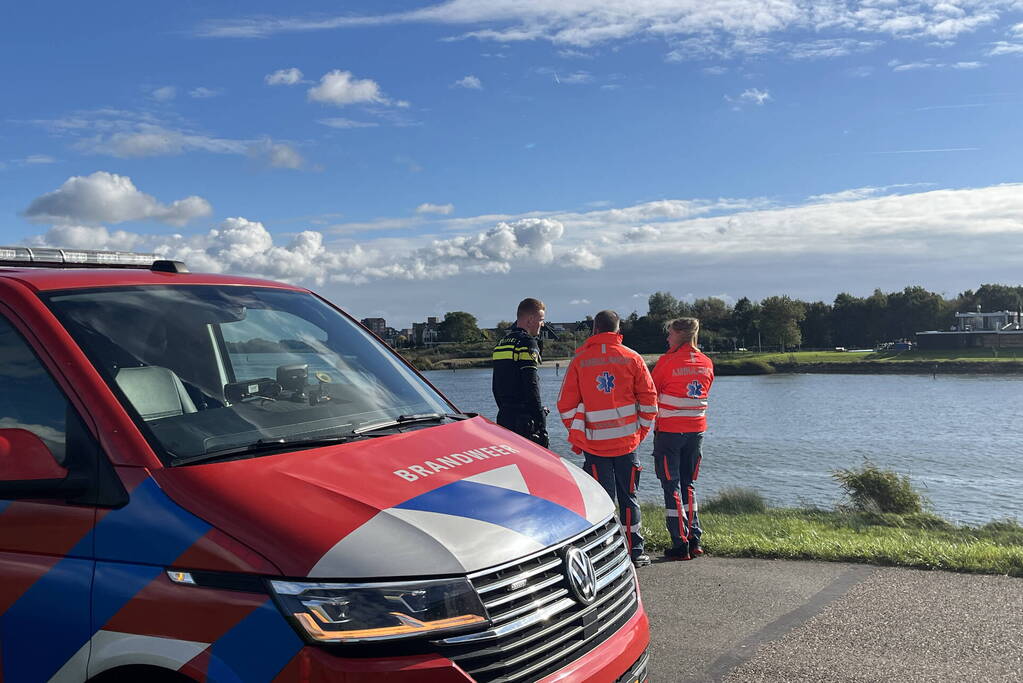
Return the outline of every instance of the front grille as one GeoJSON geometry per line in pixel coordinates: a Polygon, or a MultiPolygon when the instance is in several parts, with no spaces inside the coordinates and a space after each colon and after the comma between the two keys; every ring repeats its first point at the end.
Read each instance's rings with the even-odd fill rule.
{"type": "Polygon", "coordinates": [[[442,655],[454,661],[480,683],[534,681],[558,670],[598,646],[625,624],[636,611],[638,605],[634,571],[618,522],[610,519],[580,536],[524,560],[469,576],[486,607],[492,624],[488,630],[435,641],[442,655]],[[587,607],[572,596],[565,574],[564,555],[570,546],[581,548],[593,563],[598,580],[595,601],[587,607]]]}

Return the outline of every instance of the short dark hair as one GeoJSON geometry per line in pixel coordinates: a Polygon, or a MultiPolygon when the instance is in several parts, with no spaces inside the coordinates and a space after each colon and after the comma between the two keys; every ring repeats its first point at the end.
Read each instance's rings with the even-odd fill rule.
{"type": "Polygon", "coordinates": [[[545,304],[540,300],[533,298],[525,298],[518,304],[517,313],[517,317],[521,318],[522,317],[528,315],[538,314],[546,309],[545,304]]]}
{"type": "Polygon", "coordinates": [[[620,318],[617,313],[612,310],[602,310],[594,316],[594,333],[617,332],[619,329],[620,318]]]}

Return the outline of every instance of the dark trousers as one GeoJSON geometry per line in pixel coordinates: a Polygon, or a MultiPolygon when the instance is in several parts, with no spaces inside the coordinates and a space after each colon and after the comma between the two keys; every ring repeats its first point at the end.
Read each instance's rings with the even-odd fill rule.
{"type": "Polygon", "coordinates": [[[546,448],[549,447],[549,439],[546,427],[546,419],[542,416],[538,416],[507,408],[499,408],[496,420],[497,424],[518,434],[546,448]]]}
{"type": "Polygon", "coordinates": [[[584,453],[584,468],[604,489],[612,500],[616,500],[619,508],[619,517],[630,553],[632,557],[643,553],[644,539],[641,533],[641,514],[637,494],[641,469],[637,452],[617,456],[607,457],[584,453]]]}
{"type": "Polygon", "coordinates": [[[702,452],[703,433],[674,433],[656,431],[654,437],[654,449],[655,473],[661,484],[664,496],[666,525],[675,550],[687,551],[698,547],[702,533],[699,521],[694,485],[698,476],[702,452]]]}

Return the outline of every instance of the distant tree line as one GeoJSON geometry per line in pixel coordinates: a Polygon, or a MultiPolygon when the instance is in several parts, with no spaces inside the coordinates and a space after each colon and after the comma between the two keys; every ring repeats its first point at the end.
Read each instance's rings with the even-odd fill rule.
{"type": "Polygon", "coordinates": [[[784,295],[766,297],[757,303],[744,296],[732,306],[720,298],[708,297],[690,302],[678,299],[667,292],[656,292],[649,297],[647,314],[642,316],[635,312],[622,322],[625,343],[640,352],[651,353],[662,351],[665,345],[665,323],[673,318],[691,316],[701,320],[700,344],[704,349],[721,351],[761,347],[784,350],[795,348],[872,348],[881,343],[912,338],[916,332],[927,330],[947,330],[953,325],[955,312],[976,311],[978,306],[985,312],[1023,309],[1023,287],[986,283],[975,291],[968,290],[949,300],[920,286],[909,286],[900,291],[885,293],[878,288],[868,297],[857,297],[844,292],[837,295],[832,303],[821,301],[807,302],[784,295]]]}

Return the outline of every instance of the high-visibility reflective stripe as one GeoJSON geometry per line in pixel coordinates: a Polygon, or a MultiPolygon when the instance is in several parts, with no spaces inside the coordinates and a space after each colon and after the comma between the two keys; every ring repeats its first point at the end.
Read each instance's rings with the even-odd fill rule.
{"type": "Polygon", "coordinates": [[[494,360],[514,360],[514,355],[512,351],[494,351],[492,358],[494,360]]]}
{"type": "Polygon", "coordinates": [[[577,407],[565,412],[560,413],[562,419],[567,420],[571,419],[575,416],[577,412],[584,412],[584,405],[580,402],[577,407]]]}
{"type": "MultiPolygon", "coordinates": [[[[627,524],[619,524],[623,531],[635,533],[640,531],[642,527],[640,524],[631,525],[627,524]]],[[[627,520],[630,516],[631,510],[626,510],[627,520]]]]}
{"type": "Polygon", "coordinates": [[[665,509],[665,513],[666,517],[673,518],[677,518],[678,516],[678,511],[675,509],[666,508],[668,509],[665,509]]]}
{"type": "MultiPolygon", "coordinates": [[[[632,531],[631,518],[631,509],[626,509],[626,521],[623,526],[626,531],[630,532],[632,531]]],[[[632,533],[626,533],[626,540],[628,549],[631,555],[632,547],[632,533]]]]}
{"type": "Polygon", "coordinates": [[[507,343],[503,344],[498,344],[494,349],[495,351],[500,350],[514,350],[515,348],[514,343],[507,343]]]}
{"type": "Polygon", "coordinates": [[[654,405],[648,405],[640,404],[638,408],[641,413],[649,413],[656,412],[658,406],[654,405]]]}
{"type": "Polygon", "coordinates": [[[531,352],[519,352],[514,354],[514,360],[535,360],[535,358],[531,352]]]}
{"type": "Polygon", "coordinates": [[[621,438],[635,434],[638,429],[638,423],[634,422],[629,425],[605,429],[585,429],[586,439],[594,441],[621,438]]]}
{"type": "Polygon", "coordinates": [[[707,414],[705,409],[691,409],[687,410],[659,410],[657,417],[660,418],[687,417],[703,417],[707,414]]]}
{"type": "Polygon", "coordinates": [[[662,393],[658,397],[658,403],[662,406],[666,405],[676,407],[705,407],[709,404],[707,399],[688,398],[674,396],[662,393]]]}
{"type": "Polygon", "coordinates": [[[615,408],[601,410],[585,411],[585,415],[588,421],[592,422],[596,422],[634,415],[636,414],[636,407],[634,403],[629,405],[625,405],[615,408]]]}
{"type": "Polygon", "coordinates": [[[688,538],[688,532],[686,528],[686,518],[682,506],[679,493],[677,490],[673,492],[673,497],[676,504],[676,516],[678,519],[678,534],[679,538],[688,538]]]}
{"type": "MultiPolygon", "coordinates": [[[[691,520],[694,519],[694,492],[691,486],[688,489],[688,500],[689,514],[688,518],[691,520]]],[[[689,528],[688,539],[691,540],[693,539],[693,527],[690,523],[689,528]]]]}
{"type": "Polygon", "coordinates": [[[648,428],[652,427],[653,424],[653,420],[640,417],[638,421],[641,426],[648,428]]]}
{"type": "Polygon", "coordinates": [[[625,426],[634,423],[634,418],[619,418],[615,419],[598,421],[586,421],[587,428],[592,429],[605,429],[607,428],[625,426]]]}
{"type": "Polygon", "coordinates": [[[574,430],[583,431],[585,428],[585,422],[581,419],[574,419],[569,426],[569,430],[574,430]]]}

